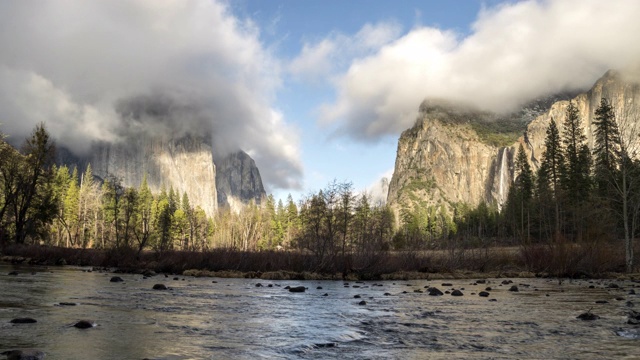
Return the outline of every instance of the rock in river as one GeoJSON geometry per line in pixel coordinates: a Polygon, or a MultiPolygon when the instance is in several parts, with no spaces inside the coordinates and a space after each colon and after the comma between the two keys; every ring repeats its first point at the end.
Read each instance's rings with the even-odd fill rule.
{"type": "Polygon", "coordinates": [[[153,286],[153,290],[167,290],[167,287],[163,284],[156,284],[153,286]]]}
{"type": "Polygon", "coordinates": [[[11,320],[10,323],[17,324],[24,324],[35,323],[38,321],[32,318],[24,317],[26,318],[16,318],[11,320]]]}
{"type": "Polygon", "coordinates": [[[443,295],[442,290],[441,292],[438,288],[432,287],[428,289],[428,291],[429,295],[434,296],[439,296],[443,295]]]}
{"type": "Polygon", "coordinates": [[[451,293],[452,296],[463,296],[463,293],[459,290],[455,289],[457,290],[455,290],[452,292],[451,293]]]}
{"type": "Polygon", "coordinates": [[[590,321],[599,319],[600,318],[599,316],[594,314],[589,311],[588,312],[580,314],[577,318],[578,319],[586,321],[590,321]]]}
{"type": "Polygon", "coordinates": [[[110,282],[122,282],[124,281],[121,277],[117,276],[113,276],[110,280],[110,282]]]}
{"type": "Polygon", "coordinates": [[[481,297],[487,297],[491,294],[489,292],[485,291],[481,291],[478,295],[481,297]]]}
{"type": "Polygon", "coordinates": [[[8,360],[42,360],[45,356],[44,352],[38,350],[28,349],[22,350],[13,350],[7,351],[0,353],[2,355],[6,355],[8,360]]]}
{"type": "Polygon", "coordinates": [[[94,327],[96,325],[91,321],[85,320],[81,320],[76,323],[73,326],[80,329],[86,329],[94,327]]]}
{"type": "Polygon", "coordinates": [[[298,286],[294,287],[290,287],[289,289],[289,292],[301,293],[306,291],[304,290],[306,290],[304,286],[298,286]]]}

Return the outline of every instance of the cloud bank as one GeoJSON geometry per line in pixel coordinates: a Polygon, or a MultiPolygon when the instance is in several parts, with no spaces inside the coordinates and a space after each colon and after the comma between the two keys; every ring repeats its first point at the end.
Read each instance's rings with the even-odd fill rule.
{"type": "Polygon", "coordinates": [[[86,1],[82,0],[50,1],[21,0],[0,2],[0,129],[14,138],[22,138],[30,133],[36,123],[44,121],[52,134],[59,142],[80,154],[87,151],[94,140],[117,141],[132,127],[145,125],[153,131],[196,134],[211,133],[215,149],[222,153],[244,149],[256,160],[265,183],[271,188],[299,188],[302,174],[297,130],[285,122],[281,113],[271,105],[281,82],[280,62],[260,42],[259,31],[252,22],[234,17],[223,3],[207,0],[177,1],[166,0],[150,1],[86,1]]]}
{"type": "MultiPolygon", "coordinates": [[[[484,9],[478,16],[469,34],[465,36],[446,30],[428,27],[417,27],[376,49],[373,53],[351,58],[347,71],[334,74],[336,101],[321,107],[320,123],[336,129],[337,133],[364,141],[375,141],[387,135],[396,135],[414,124],[420,102],[426,98],[442,98],[469,103],[486,110],[501,112],[513,110],[529,100],[561,91],[586,89],[609,68],[620,69],[640,63],[640,44],[637,40],[640,28],[637,16],[640,12],[640,2],[633,0],[569,0],[545,1],[541,0],[517,2],[484,9]]],[[[323,54],[342,53],[339,44],[330,37],[315,44],[309,44],[295,63],[305,63],[305,58],[322,58],[323,54]],[[332,42],[334,49],[322,52],[328,47],[327,42],[332,42]]]]}

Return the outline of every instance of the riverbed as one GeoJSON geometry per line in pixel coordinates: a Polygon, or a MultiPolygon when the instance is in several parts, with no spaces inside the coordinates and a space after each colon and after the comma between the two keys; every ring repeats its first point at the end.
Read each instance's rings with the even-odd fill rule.
{"type": "Polygon", "coordinates": [[[626,324],[630,309],[640,310],[640,292],[640,284],[632,281],[539,279],[535,278],[501,279],[381,281],[354,282],[332,281],[277,281],[253,279],[200,278],[158,275],[146,278],[139,274],[115,274],[74,267],[45,268],[0,264],[0,351],[28,348],[44,351],[47,359],[322,359],[330,358],[365,359],[640,359],[640,327],[626,324]],[[72,327],[78,320],[89,320],[96,325],[88,330],[72,327]],[[601,318],[591,321],[578,320],[577,316],[590,310],[601,318]],[[11,319],[24,317],[36,319],[34,324],[11,324],[11,319]],[[443,296],[429,296],[428,287],[436,287],[445,292],[443,296]],[[306,286],[304,293],[290,293],[287,287],[306,286]],[[153,284],[165,284],[169,290],[153,290],[153,284]],[[124,282],[109,282],[112,276],[120,276],[124,282]],[[463,296],[451,296],[452,290],[459,290],[463,296]],[[489,286],[489,297],[479,296],[489,286]],[[519,291],[510,291],[514,285],[519,291]]]}

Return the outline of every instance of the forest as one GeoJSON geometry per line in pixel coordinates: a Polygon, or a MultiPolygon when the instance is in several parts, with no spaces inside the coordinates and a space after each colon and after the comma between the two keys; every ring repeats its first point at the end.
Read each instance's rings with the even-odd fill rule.
{"type": "Polygon", "coordinates": [[[634,239],[639,233],[640,197],[640,164],[637,153],[638,119],[617,119],[609,102],[603,99],[595,114],[593,147],[589,147],[577,108],[570,102],[561,125],[552,120],[546,132],[545,150],[537,171],[533,170],[522,145],[518,149],[514,165],[515,177],[506,202],[499,211],[496,204],[480,203],[475,209],[461,203],[401,212],[396,225],[393,210],[381,203],[372,203],[367,193],[357,193],[350,182],[331,181],[326,187],[295,202],[291,196],[284,202],[269,195],[259,203],[248,203],[239,213],[224,208],[211,218],[201,208],[192,206],[186,193],[180,194],[171,188],[152,193],[145,178],[138,187],[124,187],[118,178],[101,179],[93,176],[90,165],[80,174],[77,169],[55,164],[55,144],[43,124],[38,125],[18,151],[0,137],[0,245],[31,245],[83,249],[126,249],[140,256],[144,252],[159,254],[178,251],[209,252],[218,249],[243,253],[265,252],[302,254],[308,260],[305,269],[327,272],[346,272],[379,267],[390,257],[401,257],[396,263],[404,270],[431,269],[426,251],[442,251],[448,259],[446,268],[464,268],[475,248],[483,250],[485,260],[474,265],[476,270],[487,270],[489,248],[516,247],[514,263],[530,270],[563,272],[630,271],[634,269],[634,239]],[[615,254],[623,254],[619,263],[615,254]]]}

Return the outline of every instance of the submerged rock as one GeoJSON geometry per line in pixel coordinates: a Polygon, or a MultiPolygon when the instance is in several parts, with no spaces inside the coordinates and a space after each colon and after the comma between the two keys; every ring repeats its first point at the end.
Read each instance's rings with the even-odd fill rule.
{"type": "Polygon", "coordinates": [[[73,326],[79,329],[86,329],[91,328],[95,326],[94,322],[86,320],[81,320],[76,323],[73,326]]]}
{"type": "Polygon", "coordinates": [[[6,355],[8,360],[39,360],[44,359],[45,353],[41,351],[32,349],[26,349],[22,350],[13,350],[7,351],[0,353],[2,355],[6,355]]]}
{"type": "Polygon", "coordinates": [[[428,294],[432,296],[440,296],[444,295],[438,288],[432,287],[428,289],[428,294]]]}
{"type": "Polygon", "coordinates": [[[358,305],[359,305],[363,306],[367,304],[366,301],[363,300],[359,302],[358,305]]]}
{"type": "Polygon", "coordinates": [[[167,290],[168,288],[163,284],[156,284],[153,286],[153,290],[167,290]]]}
{"type": "Polygon", "coordinates": [[[78,304],[71,302],[60,302],[59,305],[62,306],[75,306],[78,304]]]}
{"type": "Polygon", "coordinates": [[[11,320],[10,323],[17,324],[24,324],[37,323],[37,320],[27,317],[23,317],[25,318],[16,318],[11,320]]]}
{"type": "Polygon", "coordinates": [[[578,315],[577,318],[578,319],[585,321],[591,321],[596,320],[600,318],[599,316],[594,314],[589,311],[588,312],[578,315]]]}
{"type": "Polygon", "coordinates": [[[19,273],[16,271],[12,271],[8,273],[8,275],[13,276],[17,276],[19,273]]]}
{"type": "Polygon", "coordinates": [[[289,287],[289,292],[300,293],[305,292],[306,288],[303,286],[297,286],[295,287],[289,287]]]}
{"type": "Polygon", "coordinates": [[[121,277],[117,276],[113,276],[110,280],[110,282],[122,282],[124,281],[121,277]]]}
{"type": "Polygon", "coordinates": [[[514,292],[518,292],[519,290],[517,286],[515,285],[514,285],[510,287],[509,291],[514,292]]]}

